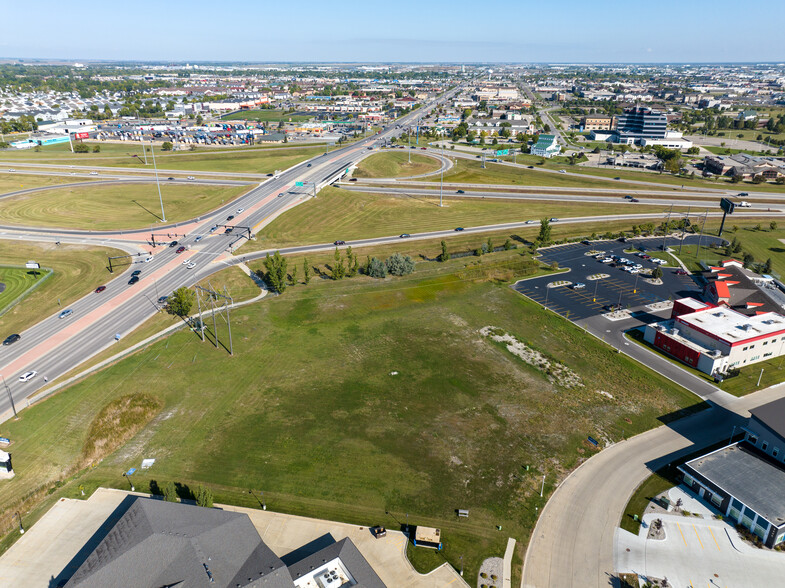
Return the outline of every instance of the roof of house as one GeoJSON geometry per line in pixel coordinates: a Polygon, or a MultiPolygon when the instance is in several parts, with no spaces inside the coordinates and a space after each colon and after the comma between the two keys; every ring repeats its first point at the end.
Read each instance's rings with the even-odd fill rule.
{"type": "Polygon", "coordinates": [[[766,456],[744,443],[731,445],[689,461],[682,468],[690,474],[691,470],[742,502],[747,506],[776,526],[785,525],[785,493],[771,490],[781,488],[785,485],[785,467],[780,463],[766,456]]]}
{"type": "Polygon", "coordinates": [[[128,509],[89,555],[66,584],[67,588],[102,588],[134,586],[141,588],[158,588],[164,586],[212,587],[238,587],[292,588],[292,579],[285,565],[263,542],[246,514],[137,497],[128,509]]]}
{"type": "Polygon", "coordinates": [[[350,539],[344,538],[289,566],[289,571],[295,583],[298,579],[303,577],[336,559],[340,559],[344,566],[349,572],[357,583],[355,588],[386,588],[386,586],[350,539]]]}

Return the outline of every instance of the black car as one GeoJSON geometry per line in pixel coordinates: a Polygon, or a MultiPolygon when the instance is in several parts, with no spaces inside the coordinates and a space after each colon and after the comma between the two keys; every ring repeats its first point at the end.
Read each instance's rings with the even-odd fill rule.
{"type": "Polygon", "coordinates": [[[129,285],[133,285],[137,283],[139,281],[139,277],[135,275],[133,276],[132,276],[128,283],[129,285]]]}
{"type": "Polygon", "coordinates": [[[233,232],[234,227],[227,227],[225,231],[225,234],[229,234],[233,232]]]}
{"type": "Polygon", "coordinates": [[[5,338],[4,342],[3,340],[3,345],[10,345],[21,339],[21,336],[18,334],[12,334],[5,338]]]}
{"type": "Polygon", "coordinates": [[[169,181],[176,179],[173,177],[169,177],[166,179],[171,180],[169,181]]]}
{"type": "Polygon", "coordinates": [[[168,296],[161,296],[160,298],[159,296],[158,303],[160,304],[164,304],[167,302],[168,298],[168,296]]]}
{"type": "Polygon", "coordinates": [[[138,276],[142,273],[141,270],[136,270],[132,272],[132,276],[138,276]]]}
{"type": "Polygon", "coordinates": [[[230,221],[234,219],[236,217],[233,215],[229,215],[226,220],[226,221],[230,221]]]}
{"type": "Polygon", "coordinates": [[[465,193],[464,190],[457,190],[458,195],[459,194],[463,194],[465,193]]]}
{"type": "Polygon", "coordinates": [[[313,164],[309,163],[308,162],[307,167],[311,167],[311,165],[313,164]]]}
{"type": "Polygon", "coordinates": [[[178,245],[178,241],[175,240],[175,241],[170,242],[169,247],[174,247],[178,245]]]}
{"type": "Polygon", "coordinates": [[[345,245],[345,241],[343,240],[336,240],[335,242],[334,240],[334,245],[338,246],[339,245],[345,245]]]}
{"type": "Polygon", "coordinates": [[[462,227],[457,227],[453,230],[460,232],[460,231],[464,231],[464,228],[462,227]]]}

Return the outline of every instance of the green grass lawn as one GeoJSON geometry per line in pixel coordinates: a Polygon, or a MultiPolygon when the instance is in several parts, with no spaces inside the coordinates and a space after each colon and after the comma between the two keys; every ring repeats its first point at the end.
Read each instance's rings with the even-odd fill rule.
{"type": "Polygon", "coordinates": [[[42,280],[41,284],[45,283],[46,276],[51,272],[43,268],[39,270],[22,268],[11,266],[0,265],[0,282],[3,286],[3,290],[0,293],[0,316],[7,310],[10,305],[32,287],[42,280]]]}
{"type": "MultiPolygon", "coordinates": [[[[461,226],[467,227],[507,222],[519,222],[547,217],[566,218],[572,216],[586,216],[608,214],[608,206],[602,203],[542,202],[522,200],[447,198],[440,209],[438,197],[392,195],[364,193],[328,187],[319,192],[318,197],[289,210],[264,228],[254,249],[309,243],[331,242],[337,239],[347,240],[449,229],[461,226]]],[[[646,206],[633,204],[618,211],[627,214],[635,210],[646,213],[651,212],[646,206]]]]}
{"type": "Polygon", "coordinates": [[[0,174],[0,194],[21,190],[50,186],[78,181],[91,181],[86,178],[80,178],[76,179],[72,178],[59,177],[40,175],[42,176],[24,174],[6,173],[0,174]]]}
{"type": "MultiPolygon", "coordinates": [[[[0,424],[0,435],[12,438],[17,477],[3,484],[0,505],[5,513],[28,512],[53,487],[55,496],[78,497],[80,484],[90,493],[96,486],[128,487],[120,473],[150,456],[158,460],[153,468],[135,475],[137,491],[172,480],[191,488],[202,482],[214,491],[216,501],[259,507],[247,490],[263,491],[269,509],[365,525],[382,523],[392,528],[405,522],[441,527],[445,546],[441,556],[456,568],[462,555],[467,577],[474,577],[483,558],[503,553],[507,536],[519,538],[523,550],[534,525],[542,475],[546,475],[546,497],[571,469],[594,451],[585,441],[587,435],[611,442],[659,424],[658,417],[697,403],[693,397],[661,376],[616,353],[569,322],[531,302],[481,271],[494,256],[421,263],[413,276],[380,281],[362,277],[335,282],[318,278],[231,314],[235,356],[202,342],[190,331],[181,331],[21,413],[21,419],[0,424]],[[142,391],[160,400],[164,409],[138,434],[91,470],[75,471],[92,420],[115,397],[142,391]],[[549,381],[545,375],[477,333],[485,325],[494,325],[572,368],[585,386],[567,390],[549,381]],[[470,508],[471,521],[456,521],[455,508],[470,508]]],[[[413,562],[422,570],[433,565],[428,556],[418,553],[413,562]]]]}
{"type": "MultiPolygon", "coordinates": [[[[157,145],[155,151],[156,163],[160,169],[166,169],[188,171],[212,171],[262,173],[270,173],[278,169],[284,169],[324,152],[323,147],[292,147],[277,145],[271,146],[216,149],[199,147],[194,151],[162,152],[157,145]]],[[[148,163],[145,167],[141,146],[135,143],[101,143],[101,153],[72,154],[67,146],[57,145],[44,148],[39,152],[28,151],[20,152],[3,152],[0,156],[0,160],[16,160],[28,162],[115,167],[153,169],[152,156],[148,153],[148,163]]]]}
{"type": "Polygon", "coordinates": [[[240,120],[244,120],[266,122],[277,122],[281,121],[290,122],[298,122],[310,120],[313,116],[288,113],[280,110],[272,109],[259,109],[257,110],[245,110],[220,117],[224,121],[240,120]]]}
{"type": "MultiPolygon", "coordinates": [[[[5,263],[23,266],[29,260],[37,261],[42,267],[52,268],[55,272],[44,283],[6,313],[0,317],[0,334],[4,337],[12,333],[18,333],[38,322],[44,317],[63,309],[75,300],[91,291],[109,279],[110,275],[106,267],[108,255],[122,255],[120,251],[111,248],[75,245],[62,245],[58,247],[51,243],[36,243],[25,241],[0,240],[0,258],[5,263]]],[[[0,276],[4,272],[0,268],[0,276]]]]}
{"type": "Polygon", "coordinates": [[[372,155],[362,161],[352,175],[359,178],[397,178],[408,177],[438,170],[441,166],[437,159],[417,154],[411,154],[411,163],[409,163],[409,153],[402,151],[386,151],[372,155]]]}
{"type": "MultiPolygon", "coordinates": [[[[67,187],[37,193],[14,196],[0,200],[0,214],[5,224],[50,227],[75,228],[91,230],[110,230],[148,227],[160,221],[161,213],[158,189],[154,183],[144,184],[106,185],[67,187]]],[[[199,216],[246,192],[250,188],[245,186],[230,187],[220,186],[169,184],[161,182],[161,190],[167,222],[178,222],[199,216]]]]}

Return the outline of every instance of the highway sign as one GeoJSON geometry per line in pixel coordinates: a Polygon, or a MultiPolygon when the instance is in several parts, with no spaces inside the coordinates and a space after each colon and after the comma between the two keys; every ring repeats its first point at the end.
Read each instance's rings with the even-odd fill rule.
{"type": "Polygon", "coordinates": [[[509,154],[509,150],[507,149],[501,149],[496,151],[496,155],[498,156],[507,155],[509,154]]]}
{"type": "Polygon", "coordinates": [[[720,202],[720,206],[723,211],[728,214],[733,214],[735,207],[735,203],[727,198],[722,198],[720,202]]]}
{"type": "Polygon", "coordinates": [[[304,183],[300,181],[298,182],[296,182],[295,185],[297,187],[303,187],[304,185],[304,183]]]}

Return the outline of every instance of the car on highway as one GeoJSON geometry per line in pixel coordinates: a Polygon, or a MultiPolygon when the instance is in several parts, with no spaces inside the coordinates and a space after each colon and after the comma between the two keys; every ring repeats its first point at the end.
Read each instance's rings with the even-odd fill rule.
{"type": "Polygon", "coordinates": [[[525,221],[525,224],[533,224],[536,222],[533,220],[529,220],[525,221]]]}
{"type": "Polygon", "coordinates": [[[194,263],[190,263],[185,267],[190,270],[190,269],[194,269],[196,266],[196,264],[194,263]]]}
{"type": "Polygon", "coordinates": [[[462,227],[457,227],[453,230],[459,232],[464,231],[464,228],[462,227]]]}
{"type": "Polygon", "coordinates": [[[195,177],[193,176],[187,176],[186,180],[194,181],[195,179],[195,177]]]}
{"type": "Polygon", "coordinates": [[[58,316],[59,320],[60,319],[66,318],[73,314],[73,310],[71,309],[64,309],[58,316]]]}
{"type": "Polygon", "coordinates": [[[422,150],[426,150],[426,147],[421,147],[423,148],[419,148],[422,150]]]}
{"type": "Polygon", "coordinates": [[[158,303],[160,304],[164,304],[167,302],[168,298],[167,294],[158,298],[158,303]]]}
{"type": "Polygon", "coordinates": [[[17,171],[13,168],[10,168],[9,167],[8,172],[14,172],[17,171]]]}
{"type": "Polygon", "coordinates": [[[465,193],[464,190],[457,190],[458,195],[459,194],[463,194],[465,193]]]}
{"type": "Polygon", "coordinates": [[[195,238],[195,242],[197,242],[201,241],[204,237],[204,235],[199,235],[195,238]]]}
{"type": "Polygon", "coordinates": [[[192,258],[187,258],[189,259],[185,259],[182,263],[183,265],[187,265],[191,263],[192,262],[192,258]]]}
{"type": "Polygon", "coordinates": [[[137,276],[135,275],[131,277],[128,283],[129,285],[133,285],[137,283],[138,282],[140,278],[137,276]]]}
{"type": "Polygon", "coordinates": [[[3,345],[10,345],[16,342],[22,338],[19,334],[12,334],[7,337],[3,340],[3,345]]]}
{"type": "Polygon", "coordinates": [[[350,178],[349,181],[352,182],[357,182],[357,178],[350,178]]]}
{"type": "Polygon", "coordinates": [[[401,238],[409,238],[411,235],[407,233],[404,233],[399,236],[401,238]]]}
{"type": "Polygon", "coordinates": [[[20,376],[19,379],[20,382],[26,382],[30,380],[36,376],[37,375],[37,371],[28,371],[20,376]]]}
{"type": "Polygon", "coordinates": [[[585,283],[577,282],[572,285],[572,289],[583,289],[586,287],[585,283]]]}
{"type": "Polygon", "coordinates": [[[141,270],[136,270],[132,272],[132,276],[138,276],[142,273],[141,270]]]}
{"type": "Polygon", "coordinates": [[[178,241],[175,240],[169,243],[169,247],[174,247],[178,245],[178,241]]]}
{"type": "Polygon", "coordinates": [[[152,261],[154,256],[150,255],[146,257],[143,262],[146,263],[148,263],[152,261]]]}
{"type": "Polygon", "coordinates": [[[534,166],[530,165],[526,167],[529,169],[534,169],[534,166]]]}
{"type": "Polygon", "coordinates": [[[209,233],[211,233],[215,232],[218,228],[217,224],[209,229],[209,233]]]}
{"type": "Polygon", "coordinates": [[[245,209],[242,207],[241,207],[237,209],[236,214],[238,214],[242,213],[245,209]]]}
{"type": "Polygon", "coordinates": [[[639,199],[635,198],[631,198],[630,201],[631,203],[635,203],[639,202],[639,199]]]}
{"type": "Polygon", "coordinates": [[[308,162],[307,167],[311,167],[312,165],[313,164],[309,163],[308,162]]]}
{"type": "Polygon", "coordinates": [[[621,178],[619,177],[615,177],[612,179],[617,180],[621,180],[621,178]]]}
{"type": "Polygon", "coordinates": [[[183,245],[176,250],[176,254],[179,254],[185,251],[186,249],[183,245]]]}
{"type": "Polygon", "coordinates": [[[225,234],[231,234],[233,232],[234,228],[235,227],[227,227],[225,231],[225,234]]]}
{"type": "Polygon", "coordinates": [[[633,199],[633,196],[631,195],[626,195],[625,194],[624,199],[631,200],[633,199]]]}
{"type": "Polygon", "coordinates": [[[230,221],[234,219],[236,217],[233,215],[229,215],[226,219],[226,221],[230,221]]]}
{"type": "Polygon", "coordinates": [[[102,286],[104,285],[97,287],[95,291],[93,292],[97,293],[100,293],[106,290],[106,286],[102,286]]]}
{"type": "Polygon", "coordinates": [[[343,240],[335,240],[333,244],[337,246],[341,245],[345,245],[345,241],[343,240]]]}
{"type": "Polygon", "coordinates": [[[557,218],[551,218],[550,217],[549,222],[557,222],[560,220],[557,218]]]}
{"type": "Polygon", "coordinates": [[[96,171],[92,171],[88,174],[91,175],[98,175],[98,172],[96,171]]]}
{"type": "Polygon", "coordinates": [[[565,174],[567,173],[566,170],[561,169],[563,170],[558,170],[558,173],[565,174]]]}
{"type": "Polygon", "coordinates": [[[175,179],[174,177],[169,177],[166,179],[171,181],[175,179]]]}

